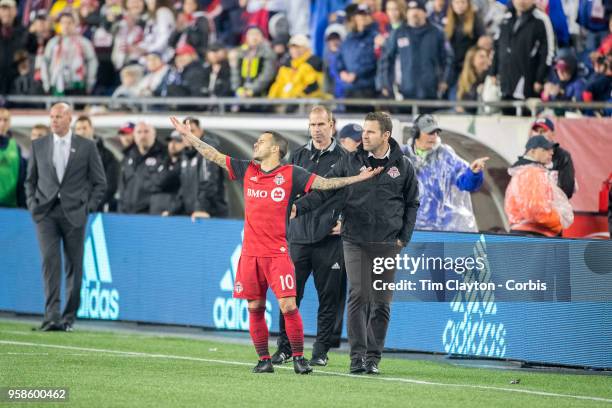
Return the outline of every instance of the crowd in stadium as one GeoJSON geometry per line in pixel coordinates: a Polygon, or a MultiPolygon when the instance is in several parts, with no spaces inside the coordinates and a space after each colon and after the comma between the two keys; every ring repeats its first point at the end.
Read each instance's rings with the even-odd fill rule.
{"type": "MultiPolygon", "coordinates": [[[[474,100],[494,101],[539,98],[544,101],[611,101],[612,80],[612,2],[605,0],[358,0],[182,0],[22,0],[0,0],[0,95],[102,95],[118,97],[159,96],[189,96],[297,98],[307,97],[474,100]]],[[[609,110],[585,113],[610,114],[609,110]]]]}

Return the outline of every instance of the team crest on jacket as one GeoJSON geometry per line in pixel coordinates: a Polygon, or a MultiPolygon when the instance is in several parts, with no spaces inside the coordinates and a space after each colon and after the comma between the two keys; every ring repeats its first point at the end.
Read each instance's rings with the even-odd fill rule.
{"type": "Polygon", "coordinates": [[[400,173],[397,167],[394,166],[390,168],[387,173],[388,173],[389,176],[395,179],[396,178],[400,176],[400,173]]]}
{"type": "Polygon", "coordinates": [[[274,180],[275,184],[279,186],[283,184],[285,181],[285,180],[282,174],[279,174],[275,176],[274,180]]]}

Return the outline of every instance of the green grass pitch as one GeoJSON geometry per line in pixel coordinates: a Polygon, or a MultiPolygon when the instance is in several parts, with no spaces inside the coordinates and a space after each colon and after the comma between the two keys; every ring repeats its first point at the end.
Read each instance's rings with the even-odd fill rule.
{"type": "Polygon", "coordinates": [[[49,333],[31,332],[31,324],[0,320],[0,387],[69,387],[69,401],[60,403],[24,403],[0,402],[0,406],[119,407],[341,407],[522,407],[612,407],[612,376],[540,373],[520,371],[463,367],[442,363],[401,359],[383,358],[380,367],[383,374],[376,377],[347,375],[349,361],[346,353],[330,353],[329,367],[315,369],[313,375],[301,376],[294,374],[291,363],[277,369],[274,374],[253,375],[250,370],[257,360],[252,346],[225,342],[217,342],[178,337],[78,329],[71,333],[49,333]],[[520,378],[520,384],[511,385],[510,380],[520,378]]]}

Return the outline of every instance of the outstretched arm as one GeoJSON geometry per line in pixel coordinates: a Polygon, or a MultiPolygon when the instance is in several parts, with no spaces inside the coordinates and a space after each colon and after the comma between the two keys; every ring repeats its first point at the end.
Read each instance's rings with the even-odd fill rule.
{"type": "Polygon", "coordinates": [[[354,176],[342,177],[326,178],[319,176],[317,176],[312,184],[311,189],[316,190],[332,190],[337,189],[366,180],[373,177],[382,172],[383,167],[379,167],[375,169],[367,168],[360,172],[360,174],[354,176]]]}
{"type": "Polygon", "coordinates": [[[203,157],[224,169],[227,170],[226,159],[227,156],[221,153],[215,148],[201,140],[192,133],[189,126],[189,123],[183,124],[174,116],[169,118],[174,127],[183,137],[186,143],[194,147],[203,157]]]}

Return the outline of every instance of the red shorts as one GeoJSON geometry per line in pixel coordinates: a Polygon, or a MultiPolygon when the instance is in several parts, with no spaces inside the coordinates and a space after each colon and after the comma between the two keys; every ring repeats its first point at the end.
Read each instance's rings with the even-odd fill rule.
{"type": "Polygon", "coordinates": [[[290,297],[296,297],[295,279],[294,266],[288,254],[276,257],[258,257],[241,255],[234,285],[233,297],[250,300],[265,299],[268,287],[270,287],[277,298],[290,297]]]}

